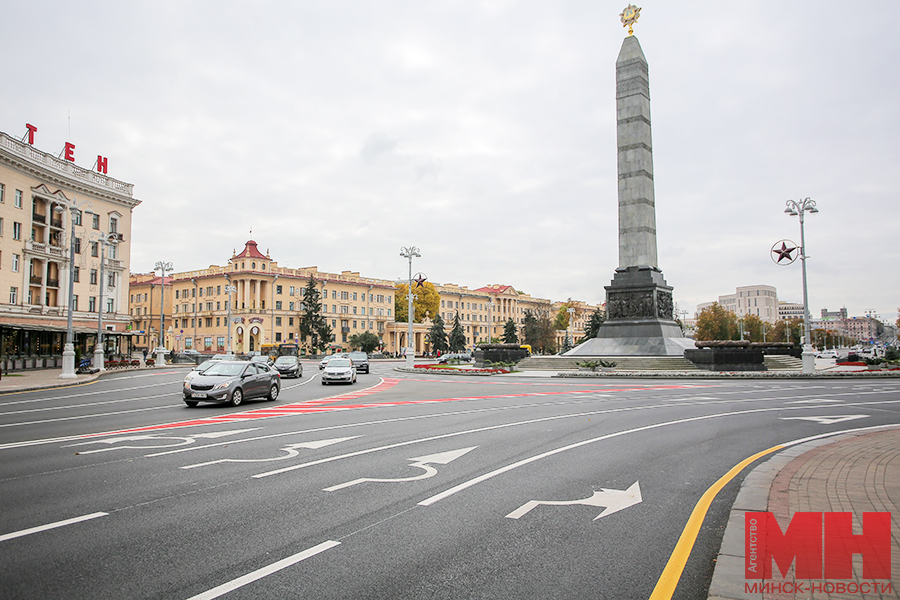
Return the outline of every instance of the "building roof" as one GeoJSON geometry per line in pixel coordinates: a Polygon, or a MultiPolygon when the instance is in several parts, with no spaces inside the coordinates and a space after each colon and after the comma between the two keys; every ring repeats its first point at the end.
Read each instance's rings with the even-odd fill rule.
{"type": "Polygon", "coordinates": [[[514,287],[507,285],[494,284],[492,285],[486,286],[479,288],[473,291],[482,292],[495,293],[499,294],[507,292],[509,290],[515,291],[514,287]]]}
{"type": "Polygon", "coordinates": [[[235,256],[235,258],[247,258],[262,259],[266,261],[267,257],[259,252],[256,242],[252,240],[248,240],[243,251],[235,256]]]}

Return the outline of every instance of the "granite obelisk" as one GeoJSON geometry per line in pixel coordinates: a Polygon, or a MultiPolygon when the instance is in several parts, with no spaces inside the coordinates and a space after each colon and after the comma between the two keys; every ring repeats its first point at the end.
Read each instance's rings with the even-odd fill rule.
{"type": "MultiPolygon", "coordinates": [[[[611,284],[605,287],[607,294],[607,319],[595,337],[569,351],[565,355],[588,356],[682,356],[685,349],[694,347],[692,340],[685,338],[674,320],[673,288],[667,285],[658,266],[648,64],[637,38],[629,33],[622,45],[616,64],[616,90],[618,165],[618,266],[611,284]]],[[[623,11],[623,22],[631,26],[639,13],[632,10],[631,24],[626,21],[623,11]]]]}

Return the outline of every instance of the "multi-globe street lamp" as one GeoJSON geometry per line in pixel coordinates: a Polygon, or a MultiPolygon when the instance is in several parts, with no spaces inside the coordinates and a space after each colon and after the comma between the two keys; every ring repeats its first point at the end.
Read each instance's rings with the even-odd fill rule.
{"type": "Polygon", "coordinates": [[[488,330],[487,343],[491,343],[493,336],[493,300],[489,297],[487,302],[488,314],[488,330]]]}
{"type": "Polygon", "coordinates": [[[570,337],[570,332],[572,328],[573,322],[573,316],[576,310],[572,307],[567,307],[568,318],[566,340],[566,350],[570,349],[573,343],[570,337]]]}
{"type": "Polygon", "coordinates": [[[98,320],[98,327],[97,338],[94,353],[93,367],[101,371],[105,371],[105,363],[103,333],[103,302],[104,298],[103,294],[105,285],[105,275],[104,268],[106,259],[105,256],[105,249],[106,245],[113,246],[119,243],[117,234],[113,233],[108,234],[102,233],[97,234],[92,234],[91,241],[96,241],[100,246],[100,270],[98,283],[99,287],[98,320]]]}
{"type": "Polygon", "coordinates": [[[224,291],[228,299],[226,303],[228,308],[227,325],[228,330],[227,339],[227,344],[226,353],[230,355],[232,352],[232,326],[233,328],[232,319],[232,294],[237,293],[237,287],[229,284],[224,286],[224,291]]]}
{"type": "Polygon", "coordinates": [[[414,257],[421,257],[419,248],[413,246],[401,248],[400,257],[408,258],[409,264],[408,287],[408,292],[407,296],[408,302],[408,334],[406,352],[405,350],[406,357],[405,366],[413,369],[415,360],[415,349],[413,341],[413,304],[412,277],[412,262],[414,257]]]}
{"type": "Polygon", "coordinates": [[[801,201],[787,200],[786,204],[785,213],[791,216],[799,216],[801,238],[800,253],[802,276],[804,315],[804,340],[802,354],[802,373],[815,373],[815,352],[811,344],[810,333],[810,315],[808,297],[807,275],[806,262],[808,258],[805,236],[804,218],[807,211],[813,214],[818,212],[815,201],[807,197],[801,201]]]}
{"type": "Polygon", "coordinates": [[[159,344],[155,351],[157,357],[156,362],[161,365],[165,365],[165,354],[168,352],[164,345],[164,296],[165,274],[174,270],[171,262],[159,261],[154,265],[154,270],[159,270],[161,274],[160,317],[159,340],[159,344]]]}
{"type": "MultiPolygon", "coordinates": [[[[74,309],[73,304],[75,276],[75,220],[75,214],[93,214],[91,200],[85,200],[79,203],[74,196],[66,205],[69,212],[70,228],[69,280],[68,285],[67,314],[67,329],[66,342],[64,347],[62,371],[58,378],[71,379],[76,377],[73,323],[73,315],[74,309]],[[85,210],[80,209],[85,205],[89,207],[85,210]]],[[[57,204],[53,210],[58,214],[62,214],[67,209],[57,204]]]]}

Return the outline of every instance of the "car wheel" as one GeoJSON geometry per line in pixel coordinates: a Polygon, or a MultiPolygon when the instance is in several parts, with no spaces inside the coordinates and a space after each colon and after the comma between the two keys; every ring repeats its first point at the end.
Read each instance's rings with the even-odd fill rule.
{"type": "Polygon", "coordinates": [[[199,405],[197,401],[185,400],[185,403],[188,407],[193,408],[199,405]]]}
{"type": "Polygon", "coordinates": [[[230,403],[233,406],[237,406],[241,405],[243,398],[242,389],[238,388],[233,391],[230,403]]]}
{"type": "Polygon", "coordinates": [[[268,400],[272,401],[276,400],[279,394],[279,389],[277,385],[272,385],[268,396],[267,397],[268,400]]]}

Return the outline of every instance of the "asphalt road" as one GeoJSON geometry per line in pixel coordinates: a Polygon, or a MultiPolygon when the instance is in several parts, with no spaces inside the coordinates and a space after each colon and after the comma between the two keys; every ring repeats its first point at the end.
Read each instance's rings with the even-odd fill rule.
{"type": "MultiPolygon", "coordinates": [[[[512,598],[649,598],[695,505],[708,488],[743,459],[776,445],[806,437],[900,421],[900,382],[856,380],[661,380],[444,377],[394,372],[394,363],[378,363],[353,386],[320,386],[316,365],[307,362],[302,380],[285,380],[277,402],[251,402],[238,408],[208,405],[186,408],[179,393],[184,370],[115,374],[85,386],[0,396],[0,598],[165,598],[512,598]]],[[[746,469],[723,488],[710,508],[673,598],[705,598],[727,515],[746,469]]]]}

